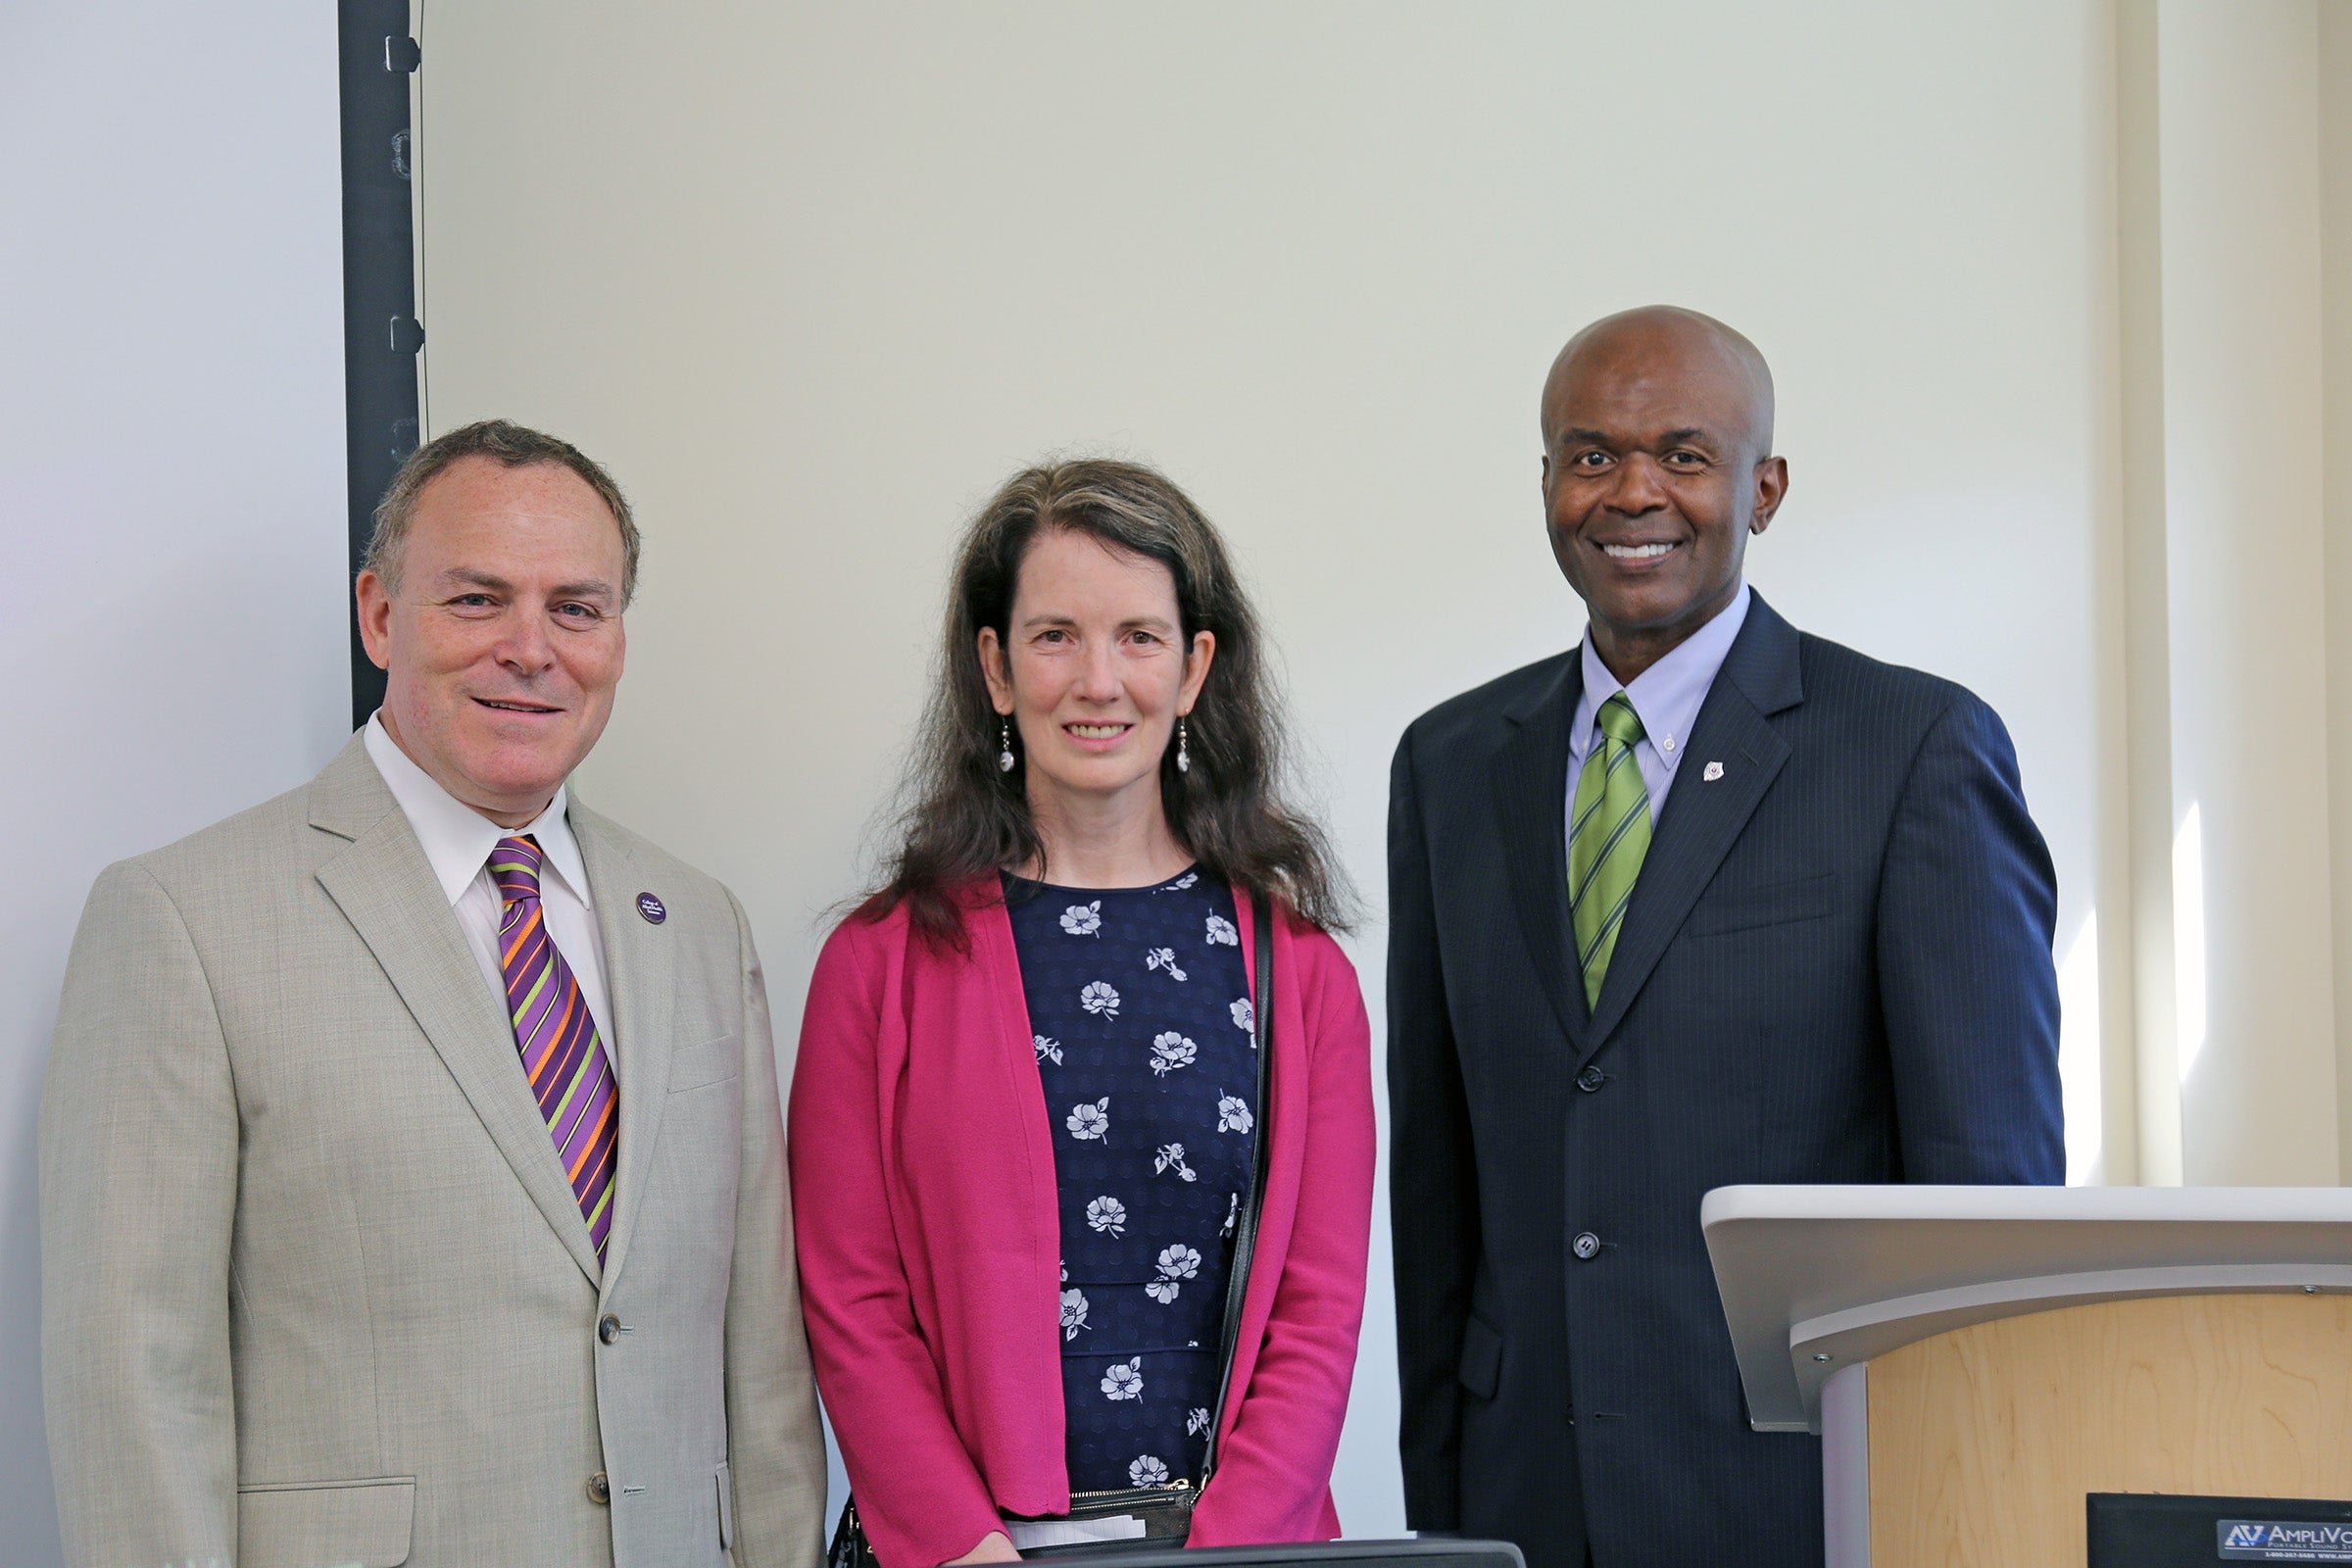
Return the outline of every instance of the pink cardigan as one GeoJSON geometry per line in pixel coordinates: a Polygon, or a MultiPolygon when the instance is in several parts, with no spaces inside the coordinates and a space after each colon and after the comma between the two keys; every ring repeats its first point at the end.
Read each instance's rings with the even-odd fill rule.
{"type": "MultiPolygon", "coordinates": [[[[852,916],[829,937],[812,977],[790,1098],[788,1145],[803,1299],[817,1377],[866,1530],[883,1568],[927,1568],[971,1550],[1007,1513],[1054,1516],[1069,1509],[1059,1335],[1059,1234],[1054,1158],[1009,919],[992,885],[963,896],[969,955],[941,950],[912,935],[904,906],[877,921],[852,916]]],[[[1352,966],[1328,935],[1287,917],[1277,923],[1267,1187],[1213,1477],[1195,1508],[1193,1545],[1330,1540],[1340,1528],[1328,1488],[1351,1376],[1364,1295],[1375,1146],[1366,1015],[1352,966]]],[[[1245,963],[1253,971],[1252,907],[1236,890],[1245,963]]]]}

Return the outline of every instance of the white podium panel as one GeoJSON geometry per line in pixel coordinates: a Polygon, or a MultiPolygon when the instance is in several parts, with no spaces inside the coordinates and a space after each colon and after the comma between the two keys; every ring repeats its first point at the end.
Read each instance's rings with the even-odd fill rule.
{"type": "Polygon", "coordinates": [[[2218,1189],[1874,1186],[1742,1186],[1717,1189],[1703,1200],[1701,1220],[1756,1431],[1821,1431],[1822,1385],[1834,1372],[1934,1335],[1983,1321],[2091,1301],[2148,1296],[2300,1290],[2352,1292],[2352,1189],[2218,1189]]]}
{"type": "Polygon", "coordinates": [[[1702,1224],[1755,1429],[1821,1433],[1829,1568],[1961,1561],[1989,1565],[2081,1561],[2082,1498],[2089,1491],[2352,1495],[2351,1440],[2352,1321],[2343,1303],[2274,1309],[2243,1298],[2352,1296],[2352,1190],[1749,1186],[1716,1190],[1703,1200],[1702,1224]],[[1888,1356],[1882,1397],[1869,1363],[1888,1356]]]}

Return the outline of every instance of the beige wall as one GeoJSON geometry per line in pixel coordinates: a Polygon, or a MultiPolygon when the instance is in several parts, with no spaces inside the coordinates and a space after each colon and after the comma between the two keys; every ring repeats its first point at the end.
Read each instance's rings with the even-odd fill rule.
{"type": "Polygon", "coordinates": [[[2176,895],[2182,903],[2178,1077],[2182,1097],[2182,1177],[2277,1184],[2332,1183],[2336,1177],[2333,1011],[2328,841],[2324,572],[2288,564],[2322,562],[2317,121],[2316,10],[2310,3],[2245,6],[2206,0],[2159,7],[2166,456],[2172,670],[2176,895]],[[2201,912],[2184,905],[2201,884],[2201,912]]]}
{"type": "MultiPolygon", "coordinates": [[[[2328,693],[2332,906],[2347,913],[2332,922],[2334,972],[2352,971],[2352,674],[2341,655],[2352,648],[2352,6],[2333,0],[2319,10],[2320,43],[2317,60],[2321,121],[2321,274],[2326,532],[2327,632],[2331,658],[2328,693]]],[[[2338,985],[2336,1024],[2339,1180],[2352,1183],[2352,986],[2338,985]]]]}
{"type": "Polygon", "coordinates": [[[2328,453],[2323,403],[2323,107],[2344,103],[2343,51],[2322,52],[2323,6],[2304,0],[2247,7],[2225,0],[2126,0],[2120,10],[2123,328],[2128,667],[2124,690],[2131,761],[2119,802],[2133,823],[2129,863],[2143,983],[2135,1031],[2140,1180],[2193,1183],[2331,1184],[2341,1176],[2335,956],[2340,940],[2333,849],[2352,819],[2330,811],[2352,781],[2337,758],[2352,646],[2344,637],[2347,563],[2323,511],[2328,453]]]}
{"type": "MultiPolygon", "coordinates": [[[[2317,12],[2304,0],[2243,37],[2221,5],[2003,4],[1267,6],[627,6],[612,0],[425,0],[420,152],[430,426],[500,413],[561,430],[610,462],[641,507],[650,552],[620,711],[581,784],[601,805],[729,879],[755,914],[782,1019],[793,1018],[827,907],[851,893],[921,696],[949,544],[961,517],[1010,469],[1053,450],[1114,451],[1166,466],[1226,528],[1283,647],[1309,781],[1374,911],[1354,946],[1378,1019],[1386,759],[1405,721],[1446,695],[1571,643],[1583,621],[1540,536],[1534,395],[1557,343],[1592,316],[1654,299],[1698,306],[1747,330],[1776,366],[1792,497],[1750,560],[1756,586],[1803,627],[1969,683],[2007,717],[2059,869],[2070,1149],[2077,1179],[2139,1179],[2138,1127],[2152,1115],[2193,1180],[2326,1179],[2335,1169],[2324,710],[2316,632],[2263,700],[2294,739],[2295,779],[2223,769],[2237,829],[2210,840],[2206,884],[2255,911],[2206,968],[2208,995],[2248,1023],[2214,1033],[2195,1068],[2196,1116],[2147,1060],[2172,1035],[2171,787],[2138,764],[2209,745],[2205,718],[2164,735],[2173,686],[2232,675],[2229,657],[2184,669],[2166,657],[2182,580],[2213,588],[2201,648],[2264,632],[2262,549],[2168,534],[2166,505],[2264,524],[2141,366],[2191,380],[2238,349],[2166,287],[2165,260],[2278,331],[2317,295],[2317,246],[2252,260],[2196,227],[2183,188],[2293,226],[2294,175],[2240,191],[2234,164],[2298,135],[2315,170],[2317,12]],[[2218,146],[2157,78],[2200,27],[2229,43],[2206,78],[2218,146]],[[2259,1110],[2282,1091],[2299,1100],[2292,1155],[2262,1145],[2259,1110]],[[2229,128],[2225,88],[2262,100],[2259,126],[2229,128]],[[2299,928],[2274,945],[2258,911],[2288,898],[2299,928]],[[2261,267],[2302,293],[2240,301],[2261,267]],[[2148,454],[2183,465],[2147,502],[2148,454]],[[2292,812],[2318,836],[2278,837],[2292,812]]],[[[1395,1530],[1395,1393],[1383,1253],[1339,1484],[1355,1534],[1395,1530]]],[[[2311,456],[2288,462],[2286,595],[2317,622],[2320,478],[2311,456]]],[[[2303,424],[2232,417],[2249,453],[2317,435],[2315,356],[2284,340],[2303,424]]]]}

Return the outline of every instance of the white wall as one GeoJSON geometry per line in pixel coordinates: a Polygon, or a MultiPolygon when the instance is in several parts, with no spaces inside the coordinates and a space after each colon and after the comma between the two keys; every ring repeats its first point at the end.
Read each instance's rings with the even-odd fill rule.
{"type": "MultiPolygon", "coordinates": [[[[2321,116],[2322,310],[2326,468],[2323,490],[2327,519],[2328,643],[2332,650],[2352,650],[2352,8],[2339,3],[2319,7],[2317,70],[2321,116]]],[[[2328,681],[2329,811],[2333,907],[2347,913],[2333,921],[2334,972],[2352,974],[2352,676],[2328,681]]],[[[2338,985],[2336,1017],[2339,1181],[2352,1178],[2352,985],[2338,985]]]]}
{"type": "MultiPolygon", "coordinates": [[[[1753,334],[1779,369],[1793,497],[1753,559],[1757,584],[1802,625],[1970,682],[2008,716],[2060,868],[2071,1144],[2077,1177],[2320,1180],[2352,1164],[2352,1070],[2330,1074],[2326,1028],[2352,1047],[2352,1007],[2329,994],[2329,952],[2352,952],[2352,441],[2341,283],[2352,261],[2352,34],[2339,0],[2018,0],[1973,6],[1206,5],[1173,15],[1080,5],[773,7],[731,0],[655,14],[612,0],[427,0],[425,279],[433,427],[497,411],[564,430],[612,462],[640,501],[653,542],[621,715],[582,783],[605,806],[730,878],[754,909],[788,1021],[826,907],[858,886],[858,849],[918,702],[949,538],[1008,468],[1053,449],[1114,450],[1162,462],[1227,527],[1285,649],[1311,777],[1375,915],[1353,946],[1378,1004],[1383,767],[1401,723],[1438,697],[1570,641],[1581,619],[1542,549],[1533,395],[1551,349],[1585,318],[1652,298],[1711,309],[1753,334]],[[2290,674],[2254,693],[2269,752],[2229,767],[2219,711],[2249,646],[2290,674]],[[2200,836],[2197,899],[2175,898],[2170,830],[2189,801],[2229,818],[2200,836]],[[2204,1009],[2174,1020],[2174,958],[2205,964],[2204,1009]],[[2153,509],[2126,508],[2126,478],[2154,474],[2153,509]],[[2175,1080],[2197,1018],[2219,1025],[2175,1080]]],[[[51,2],[0,13],[0,1536],[11,1567],[57,1560],[38,1400],[32,1116],[67,939],[95,869],[302,780],[346,729],[334,15],[316,5],[51,2]]],[[[1382,1256],[1339,1489],[1355,1534],[1396,1529],[1393,1373],[1382,1256]]]]}
{"type": "MultiPolygon", "coordinates": [[[[727,878],[751,906],[788,1026],[828,906],[858,888],[858,849],[920,701],[950,542],[963,514],[1012,468],[1054,449],[1122,452],[1165,465],[1228,531],[1288,659],[1298,741],[1373,918],[1352,946],[1379,1011],[1386,760],[1403,723],[1434,701],[1572,641],[1583,620],[1541,538],[1535,394],[1557,344],[1597,314],[1657,299],[1713,311],[1751,334],[1777,368],[1792,496],[1750,561],[1758,587],[1802,626],[1968,682],[2007,716],[2059,867],[2077,1171],[2099,1174],[2101,961],[2085,938],[2101,888],[2100,790],[2119,770],[2097,682],[2116,658],[2100,552],[2117,513],[2114,16],[2104,3],[1574,5],[798,6],[706,3],[656,24],[621,0],[427,0],[421,164],[432,427],[497,413],[549,426],[610,462],[642,508],[649,560],[617,718],[582,781],[600,805],[727,878]]],[[[1383,1224],[1339,1499],[1353,1534],[1397,1530],[1393,1346],[1383,1224]]]]}
{"type": "Polygon", "coordinates": [[[2187,1181],[2330,1185],[2338,1176],[2327,718],[2328,674],[2324,546],[2318,23],[2314,0],[2242,7],[2228,0],[2176,0],[2159,8],[2165,456],[2180,982],[2178,1021],[2183,1176],[2187,1181]]]}
{"type": "Polygon", "coordinates": [[[2336,983],[2339,960],[2352,954],[2352,535],[2346,527],[2352,434],[2342,412],[2352,358],[2341,288],[2352,261],[2352,160],[2346,153],[2352,87],[2345,7],[2307,0],[2118,0],[2121,186],[2124,523],[2113,542],[2125,664],[2108,683],[2102,722],[2122,720],[2130,765],[2108,793],[2111,822],[2129,819],[2128,852],[2114,858],[2136,985],[2125,988],[2140,1181],[2195,1184],[2331,1184],[2352,1169],[2352,989],[2336,983]]]}
{"type": "Polygon", "coordinates": [[[60,1555],[40,1414],[33,1117],[65,957],[85,890],[104,863],[173,839],[308,777],[348,732],[336,24],[333,7],[249,0],[191,6],[159,0],[0,6],[0,1556],[13,1568],[47,1568],[60,1555]]]}

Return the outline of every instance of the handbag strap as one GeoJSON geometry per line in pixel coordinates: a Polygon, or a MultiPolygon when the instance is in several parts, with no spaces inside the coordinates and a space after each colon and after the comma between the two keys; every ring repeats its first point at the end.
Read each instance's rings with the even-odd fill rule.
{"type": "Polygon", "coordinates": [[[1201,1485],[1204,1489],[1214,1469],[1216,1448],[1233,1379],[1260,1212],[1267,1184],[1273,1055],[1272,1034],[1274,980],[1272,928],[1276,917],[1274,901],[1251,888],[1254,964],[1251,1021],[1256,1077],[1256,1134],[1252,1146],[1252,1179],[1247,1200],[1239,1207],[1225,1302],[1219,1395],[1211,1420],[1201,1472],[1201,1485]]]}

